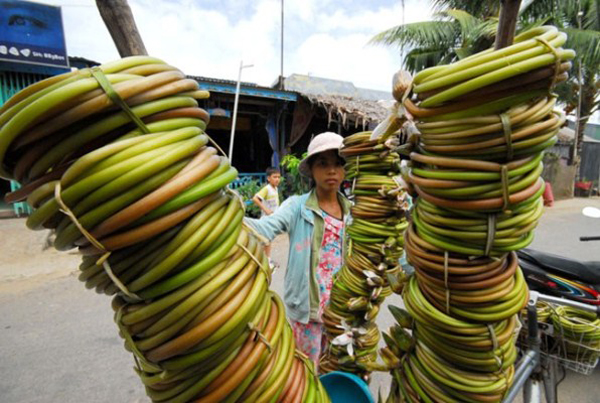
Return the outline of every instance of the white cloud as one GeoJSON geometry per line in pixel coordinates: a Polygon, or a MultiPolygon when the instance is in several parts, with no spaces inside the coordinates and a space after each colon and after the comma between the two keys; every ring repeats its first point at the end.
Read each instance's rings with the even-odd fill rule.
{"type": "Polygon", "coordinates": [[[62,1],[59,3],[52,1],[41,1],[49,4],[53,4],[62,6],[63,24],[65,32],[67,51],[70,56],[79,56],[86,57],[100,61],[108,61],[113,60],[119,57],[117,50],[114,46],[109,33],[101,18],[94,1],[85,0],[87,1],[78,0],[76,1],[62,1]]]}
{"type": "Polygon", "coordinates": [[[387,91],[390,89],[392,76],[401,66],[401,59],[398,50],[369,44],[370,39],[379,32],[400,24],[419,21],[429,18],[429,14],[424,6],[408,1],[404,10],[399,3],[391,7],[380,7],[370,10],[353,10],[349,8],[335,8],[333,13],[319,12],[315,17],[316,32],[304,40],[290,57],[290,65],[289,71],[293,72],[343,80],[352,81],[356,86],[387,91]]]}
{"type": "MultiPolygon", "coordinates": [[[[271,85],[279,74],[280,59],[280,0],[129,0],[137,24],[149,53],[165,60],[189,74],[236,80],[240,60],[254,64],[253,68],[244,70],[242,79],[264,85],[271,85]]],[[[285,0],[285,75],[297,73],[350,81],[360,87],[389,91],[391,76],[402,65],[398,50],[381,46],[366,45],[375,34],[399,24],[431,19],[430,5],[422,0],[406,0],[404,10],[399,1],[385,0],[371,0],[367,2],[354,0],[285,0]]],[[[94,0],[35,0],[44,3],[62,6],[68,55],[80,56],[101,62],[117,59],[119,55],[99,14],[94,0]]],[[[600,122],[600,113],[595,113],[591,121],[600,122]]]]}
{"type": "Polygon", "coordinates": [[[133,2],[132,7],[139,28],[149,53],[165,60],[190,74],[232,79],[237,77],[239,61],[243,59],[247,63],[252,62],[256,67],[244,71],[244,79],[270,83],[276,78],[268,66],[276,63],[276,47],[274,41],[277,26],[273,22],[276,16],[275,1],[262,1],[257,6],[255,13],[233,24],[228,17],[218,12],[194,7],[174,7],[161,3],[154,3],[151,8],[133,2]]]}
{"type": "MultiPolygon", "coordinates": [[[[254,64],[253,68],[244,70],[242,80],[271,85],[279,74],[280,58],[280,0],[239,1],[145,0],[130,0],[129,3],[148,52],[178,67],[188,74],[236,80],[240,60],[254,64]]],[[[309,73],[328,78],[352,81],[358,86],[384,90],[388,90],[391,76],[401,65],[397,50],[367,44],[373,35],[402,22],[402,8],[398,2],[380,5],[384,0],[358,3],[336,0],[285,0],[285,75],[309,73]]],[[[73,56],[80,56],[103,62],[109,61],[119,57],[93,0],[44,1],[62,6],[68,53],[73,56]]],[[[429,14],[421,3],[406,1],[404,22],[426,19],[429,14]]]]}
{"type": "Polygon", "coordinates": [[[377,47],[365,46],[371,36],[363,34],[353,34],[338,38],[334,37],[329,33],[311,35],[301,46],[292,57],[294,72],[308,74],[321,77],[350,81],[360,87],[385,90],[389,90],[392,75],[400,66],[400,61],[398,56],[386,49],[377,47]]]}
{"type": "Polygon", "coordinates": [[[284,11],[288,17],[297,18],[303,21],[310,21],[314,20],[318,9],[319,8],[327,7],[332,1],[326,0],[289,0],[285,2],[285,7],[284,11]]]}
{"type": "Polygon", "coordinates": [[[321,14],[321,24],[323,28],[329,31],[356,32],[356,31],[369,33],[373,35],[384,30],[403,23],[408,23],[426,20],[430,18],[427,6],[423,6],[423,2],[411,1],[407,1],[404,9],[398,1],[393,7],[379,7],[367,10],[355,11],[353,12],[347,8],[338,8],[331,14],[321,14]]]}

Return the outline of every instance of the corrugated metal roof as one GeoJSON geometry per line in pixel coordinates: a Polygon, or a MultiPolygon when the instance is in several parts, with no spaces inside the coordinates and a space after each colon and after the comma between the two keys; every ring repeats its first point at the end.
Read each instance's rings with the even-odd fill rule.
{"type": "MultiPolygon", "coordinates": [[[[187,77],[195,80],[199,82],[214,83],[230,85],[235,86],[237,85],[237,81],[233,80],[222,79],[202,76],[187,75],[187,77]]],[[[274,89],[269,87],[259,87],[256,83],[246,82],[241,81],[241,86],[259,88],[274,89]]]]}
{"type": "MultiPolygon", "coordinates": [[[[254,83],[241,82],[240,89],[240,94],[242,95],[251,96],[289,101],[296,101],[298,94],[295,92],[276,89],[276,88],[260,86],[254,83]]],[[[188,75],[187,77],[196,80],[199,84],[199,88],[205,90],[222,93],[234,94],[236,89],[237,81],[197,76],[192,76],[188,75]]]]}

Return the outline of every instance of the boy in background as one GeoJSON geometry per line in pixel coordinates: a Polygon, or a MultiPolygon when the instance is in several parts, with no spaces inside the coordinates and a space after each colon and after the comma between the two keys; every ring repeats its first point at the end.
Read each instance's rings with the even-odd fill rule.
{"type": "Polygon", "coordinates": [[[273,214],[279,206],[279,201],[278,188],[281,178],[281,174],[278,168],[271,167],[266,170],[267,180],[267,185],[262,188],[252,199],[255,204],[261,209],[261,217],[273,214]]]}
{"type": "MultiPolygon", "coordinates": [[[[267,181],[267,185],[262,188],[252,199],[255,204],[261,209],[261,217],[272,215],[276,211],[279,206],[279,199],[278,188],[281,178],[281,174],[278,168],[270,167],[266,169],[267,181]]],[[[272,262],[270,257],[271,253],[271,244],[265,246],[265,253],[268,255],[270,266],[276,269],[278,265],[272,262]]]]}

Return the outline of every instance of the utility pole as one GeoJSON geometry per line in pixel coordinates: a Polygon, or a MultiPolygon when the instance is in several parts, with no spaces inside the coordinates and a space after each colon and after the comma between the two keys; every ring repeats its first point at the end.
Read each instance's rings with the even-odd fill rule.
{"type": "Polygon", "coordinates": [[[501,7],[495,43],[495,50],[500,49],[512,45],[513,43],[516,26],[521,0],[501,0],[501,7]]]}
{"type": "MultiPolygon", "coordinates": [[[[580,148],[582,147],[583,133],[583,128],[580,123],[582,118],[581,113],[583,94],[583,69],[581,60],[579,57],[576,62],[577,63],[578,83],[578,100],[577,105],[573,149],[571,163],[576,166],[576,172],[575,176],[576,180],[580,180],[580,148]]],[[[581,29],[583,12],[581,10],[581,2],[578,0],[578,9],[577,18],[578,28],[581,29]]]]}
{"type": "Polygon", "coordinates": [[[232,163],[232,157],[234,144],[236,124],[237,122],[237,113],[239,100],[241,81],[242,70],[245,68],[253,67],[253,64],[245,65],[244,66],[243,61],[240,61],[240,65],[238,74],[238,78],[236,86],[234,102],[234,107],[232,121],[231,131],[230,136],[230,140],[228,156],[230,163],[232,163]]]}
{"type": "Polygon", "coordinates": [[[114,42],[121,57],[137,55],[147,55],[147,52],[136,25],[130,8],[128,4],[127,0],[96,0],[97,7],[104,22],[114,42]]]}
{"type": "Polygon", "coordinates": [[[280,41],[281,45],[280,54],[280,64],[281,62],[280,68],[279,89],[284,91],[284,0],[281,0],[281,30],[280,41]]]}

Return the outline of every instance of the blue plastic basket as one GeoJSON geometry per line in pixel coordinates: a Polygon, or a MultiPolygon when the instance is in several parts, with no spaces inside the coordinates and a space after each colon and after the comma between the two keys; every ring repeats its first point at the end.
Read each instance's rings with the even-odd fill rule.
{"type": "Polygon", "coordinates": [[[332,402],[333,403],[375,403],[367,385],[363,380],[354,374],[338,371],[334,371],[320,376],[320,379],[328,394],[332,402]]]}

